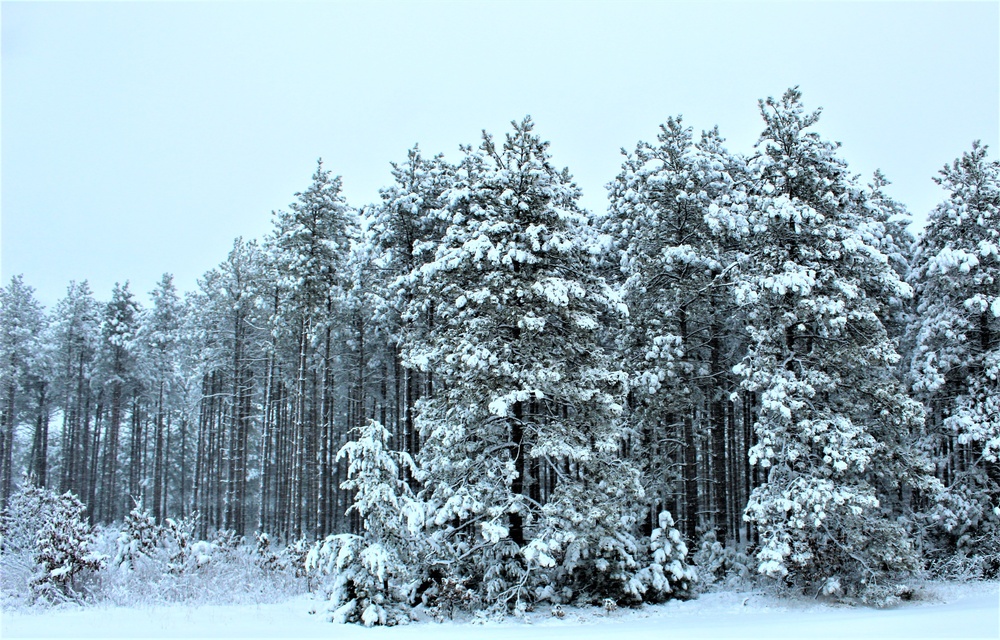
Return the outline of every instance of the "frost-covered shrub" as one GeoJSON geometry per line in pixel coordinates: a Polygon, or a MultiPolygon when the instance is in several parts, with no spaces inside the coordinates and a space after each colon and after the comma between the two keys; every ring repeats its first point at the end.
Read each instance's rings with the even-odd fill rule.
{"type": "Polygon", "coordinates": [[[325,585],[326,595],[330,603],[331,622],[341,623],[359,623],[369,626],[379,625],[392,626],[409,622],[409,601],[412,590],[407,582],[410,572],[393,550],[377,542],[366,542],[363,537],[351,534],[331,535],[316,545],[307,558],[307,569],[329,577],[330,581],[325,585]]]}
{"type": "Polygon", "coordinates": [[[280,554],[276,553],[272,550],[270,536],[264,532],[255,532],[255,558],[259,566],[266,571],[274,571],[279,570],[282,566],[282,559],[280,554]]]}
{"type": "Polygon", "coordinates": [[[659,602],[671,598],[689,596],[697,577],[696,570],[687,564],[688,550],[669,512],[664,511],[659,514],[658,521],[659,527],[652,532],[649,540],[650,561],[647,567],[638,572],[629,583],[629,592],[633,597],[649,602],[659,602]]]}
{"type": "Polygon", "coordinates": [[[106,529],[99,543],[101,548],[118,559],[99,573],[99,582],[94,586],[95,599],[118,606],[146,606],[176,602],[218,604],[257,603],[275,601],[306,590],[306,583],[283,558],[276,564],[267,567],[256,545],[246,544],[229,534],[214,535],[212,540],[198,540],[194,533],[198,523],[198,514],[183,518],[165,520],[162,526],[151,527],[146,512],[138,506],[122,525],[106,529]]]}
{"type": "Polygon", "coordinates": [[[77,589],[81,574],[98,571],[104,564],[106,557],[93,551],[90,546],[94,543],[92,528],[84,516],[86,508],[75,495],[68,492],[51,500],[51,510],[42,525],[36,539],[34,555],[37,570],[30,583],[32,591],[38,598],[49,601],[76,600],[84,595],[77,589]]]}
{"type": "Polygon", "coordinates": [[[158,525],[149,510],[143,508],[141,501],[137,501],[135,506],[125,518],[117,542],[117,549],[112,565],[134,570],[137,562],[140,558],[151,558],[154,554],[161,539],[165,533],[164,529],[158,525]]]}
{"type": "MultiPolygon", "coordinates": [[[[581,604],[603,605],[610,601],[617,605],[634,606],[646,602],[661,602],[670,598],[687,597],[696,578],[695,570],[687,564],[687,549],[668,512],[659,514],[659,526],[647,539],[631,533],[632,526],[623,526],[619,531],[593,526],[594,535],[580,535],[581,528],[559,536],[537,537],[523,550],[527,568],[535,570],[527,583],[533,585],[536,599],[559,603],[574,602],[581,604]]],[[[625,518],[624,523],[634,525],[634,520],[625,518]]]]}
{"type": "Polygon", "coordinates": [[[218,529],[212,538],[211,543],[215,549],[222,553],[233,553],[246,543],[243,536],[236,535],[235,531],[223,529],[218,529]]]}
{"type": "Polygon", "coordinates": [[[59,496],[52,491],[25,483],[20,490],[10,496],[7,507],[0,512],[0,590],[2,594],[4,607],[26,605],[36,598],[29,586],[36,571],[35,555],[37,536],[46,523],[52,519],[59,496]]]}
{"type": "Polygon", "coordinates": [[[32,551],[35,547],[37,536],[42,527],[53,518],[59,498],[57,494],[50,490],[32,485],[26,485],[10,497],[7,507],[0,513],[0,552],[5,553],[27,551],[32,551]]]}
{"type": "Polygon", "coordinates": [[[303,537],[296,540],[286,546],[282,552],[282,556],[285,564],[293,570],[296,578],[303,578],[307,577],[308,573],[306,566],[307,559],[312,548],[312,545],[309,540],[303,537]]]}
{"type": "Polygon", "coordinates": [[[948,579],[995,579],[1000,573],[1000,505],[990,504],[990,497],[996,490],[984,490],[980,485],[987,480],[984,473],[980,476],[968,474],[962,482],[940,490],[932,506],[923,518],[928,525],[929,548],[926,559],[931,575],[948,579]]]}
{"type": "Polygon", "coordinates": [[[719,542],[714,531],[708,531],[700,540],[698,549],[692,557],[692,561],[697,568],[699,584],[706,588],[718,587],[725,588],[735,588],[748,586],[753,579],[753,573],[751,569],[752,561],[741,549],[726,546],[719,542]]]}
{"type": "Polygon", "coordinates": [[[833,483],[799,478],[779,497],[764,500],[765,491],[755,491],[747,510],[758,524],[761,544],[756,555],[757,572],[809,593],[833,596],[839,599],[881,606],[893,605],[909,588],[905,582],[920,569],[907,527],[880,509],[879,501],[873,496],[834,487],[833,483]]]}
{"type": "Polygon", "coordinates": [[[475,611],[481,609],[482,601],[475,590],[470,587],[470,578],[461,579],[449,574],[445,574],[440,568],[436,568],[429,572],[428,580],[425,584],[420,597],[421,602],[426,608],[427,612],[439,622],[454,618],[458,611],[475,611]]]}
{"type": "Polygon", "coordinates": [[[386,446],[390,433],[377,421],[371,421],[357,432],[357,441],[347,443],[338,454],[338,459],[348,458],[348,479],[340,486],[356,495],[351,509],[363,519],[364,535],[341,534],[329,536],[315,545],[306,559],[306,571],[325,577],[332,621],[361,623],[366,626],[402,624],[409,621],[409,608],[414,596],[415,581],[411,568],[416,565],[417,537],[422,521],[422,508],[414,499],[407,484],[400,479],[400,467],[405,466],[414,472],[415,466],[407,454],[388,450],[386,446]]]}
{"type": "Polygon", "coordinates": [[[188,517],[175,519],[169,518],[165,520],[165,539],[168,543],[168,547],[171,551],[168,566],[170,573],[175,574],[182,573],[193,555],[192,546],[194,539],[194,532],[200,516],[197,512],[188,517]]]}

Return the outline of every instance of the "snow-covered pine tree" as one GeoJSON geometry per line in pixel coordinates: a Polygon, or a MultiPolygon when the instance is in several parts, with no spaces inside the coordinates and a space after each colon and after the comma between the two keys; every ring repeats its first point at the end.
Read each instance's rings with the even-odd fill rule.
{"type": "Polygon", "coordinates": [[[927,227],[918,242],[910,279],[917,292],[916,314],[910,330],[914,350],[910,367],[911,387],[927,408],[927,433],[943,486],[930,513],[946,533],[945,556],[959,552],[979,563],[978,571],[995,576],[1000,570],[1000,365],[1000,162],[988,159],[986,147],[976,142],[971,150],[942,170],[937,182],[948,192],[948,199],[931,211],[927,227]]]}
{"type": "Polygon", "coordinates": [[[129,508],[126,504],[127,499],[121,489],[119,461],[120,435],[128,398],[136,389],[135,379],[136,351],[135,339],[140,309],[126,281],[125,285],[115,284],[110,301],[105,305],[102,317],[99,357],[100,369],[100,381],[106,388],[108,416],[101,442],[100,499],[95,509],[98,519],[104,522],[110,522],[116,519],[129,508]]]}
{"type": "Polygon", "coordinates": [[[66,296],[58,302],[52,314],[52,332],[54,359],[56,364],[54,384],[62,417],[62,432],[60,442],[60,491],[70,490],[87,502],[91,496],[91,451],[92,439],[90,414],[95,399],[91,386],[94,375],[96,351],[99,343],[99,306],[93,298],[88,281],[76,282],[71,281],[67,289],[66,296]]]}
{"type": "Polygon", "coordinates": [[[423,505],[414,498],[402,476],[403,469],[414,472],[414,462],[407,453],[388,450],[389,431],[377,421],[371,420],[355,434],[356,439],[347,443],[338,453],[338,459],[347,458],[349,478],[342,483],[342,489],[353,492],[354,500],[351,509],[363,522],[361,535],[346,533],[329,536],[314,546],[306,560],[307,569],[331,577],[332,581],[327,587],[333,622],[361,622],[366,626],[404,624],[409,622],[409,605],[413,597],[421,552],[419,539],[424,519],[423,505]]]}
{"type": "MultiPolygon", "coordinates": [[[[869,212],[860,223],[859,230],[867,242],[876,246],[888,259],[893,269],[901,279],[907,278],[915,238],[908,228],[912,218],[905,206],[891,197],[885,190],[891,183],[881,171],[876,171],[866,189],[865,204],[869,212]]],[[[906,329],[912,298],[902,299],[894,298],[886,301],[886,312],[883,318],[889,337],[897,342],[897,349],[902,355],[904,348],[901,343],[906,329]]]]}
{"type": "Polygon", "coordinates": [[[445,229],[444,221],[437,216],[444,210],[442,195],[452,186],[455,169],[439,155],[427,159],[416,146],[408,152],[405,162],[392,163],[393,185],[380,191],[381,202],[369,209],[370,221],[365,232],[365,243],[373,247],[375,295],[374,321],[391,351],[391,376],[394,387],[392,391],[398,407],[393,426],[383,420],[384,425],[392,430],[401,449],[414,456],[419,448],[419,435],[415,427],[415,403],[426,391],[431,382],[426,375],[414,369],[402,366],[403,345],[408,342],[424,340],[431,321],[433,306],[421,307],[412,303],[414,296],[414,282],[406,276],[433,258],[433,253],[445,229]]]}
{"type": "Polygon", "coordinates": [[[68,492],[61,496],[50,491],[48,496],[43,499],[49,509],[36,538],[34,556],[38,571],[32,579],[30,586],[36,597],[54,602],[68,599],[75,600],[83,596],[78,590],[78,576],[89,571],[95,571],[102,567],[106,557],[92,550],[91,546],[94,542],[92,530],[84,515],[86,509],[76,496],[68,492]]]}
{"type": "Polygon", "coordinates": [[[43,349],[45,317],[42,307],[34,298],[34,289],[24,283],[22,275],[12,276],[9,286],[0,290],[0,391],[3,395],[0,413],[0,502],[5,506],[12,490],[16,428],[23,411],[27,408],[32,379],[31,372],[37,356],[43,349]]]}
{"type": "Polygon", "coordinates": [[[153,306],[143,315],[138,337],[140,358],[143,363],[147,401],[153,406],[153,461],[151,490],[152,494],[152,513],[157,523],[162,523],[166,517],[168,458],[167,444],[171,419],[177,413],[174,409],[178,389],[181,385],[178,352],[180,346],[184,309],[178,296],[172,274],[164,274],[151,295],[153,306]]]}
{"type": "Polygon", "coordinates": [[[618,344],[629,364],[631,380],[630,422],[642,438],[636,449],[636,462],[644,467],[650,501],[648,518],[652,529],[669,496],[681,495],[683,529],[689,542],[696,541],[699,518],[713,502],[717,516],[707,525],[717,528],[723,542],[735,532],[729,526],[727,490],[736,488],[735,478],[728,478],[725,455],[726,417],[723,406],[734,389],[729,376],[733,317],[726,284],[734,261],[727,246],[733,233],[722,219],[722,208],[746,197],[733,187],[742,165],[725,151],[717,131],[705,132],[699,145],[693,145],[691,129],[677,117],[662,125],[657,144],[639,142],[633,155],[626,156],[620,175],[610,185],[610,206],[605,228],[618,244],[617,253],[629,315],[618,344]],[[711,434],[714,480],[713,495],[699,495],[699,441],[711,434]]]}
{"type": "Polygon", "coordinates": [[[337,327],[343,324],[341,301],[348,286],[346,266],[352,242],[357,236],[357,215],[341,194],[341,178],[324,169],[320,160],[307,190],[298,193],[287,211],[275,212],[275,230],[268,242],[268,250],[279,280],[279,303],[271,320],[276,342],[289,345],[292,350],[279,353],[294,397],[292,418],[296,448],[290,502],[283,506],[295,512],[289,515],[293,538],[302,534],[323,535],[333,527],[333,503],[328,500],[339,491],[328,465],[335,452],[334,417],[334,358],[337,354],[337,327]]]}
{"type": "Polygon", "coordinates": [[[415,271],[419,293],[411,304],[434,305],[434,321],[426,340],[407,345],[406,362],[434,375],[435,394],[421,402],[418,423],[426,440],[420,455],[427,501],[440,542],[448,541],[450,552],[440,559],[456,580],[469,579],[483,600],[501,610],[522,609],[539,596],[566,597],[561,587],[604,590],[577,593],[573,596],[598,598],[619,596],[630,573],[639,570],[635,558],[637,509],[643,495],[638,469],[618,455],[625,435],[621,416],[627,376],[615,366],[601,334],[607,319],[627,312],[614,291],[595,272],[595,259],[605,250],[587,213],[578,206],[579,191],[567,172],[553,169],[547,149],[528,118],[516,124],[501,147],[486,133],[478,150],[465,147],[455,186],[444,195],[449,226],[431,261],[415,271]]]}
{"type": "Polygon", "coordinates": [[[193,301],[198,327],[197,336],[198,350],[196,366],[203,380],[196,466],[194,508],[202,514],[200,535],[205,536],[209,528],[225,529],[243,536],[252,504],[248,491],[251,431],[253,427],[256,381],[254,366],[258,358],[257,344],[260,340],[264,323],[257,303],[261,297],[263,257],[258,243],[237,238],[226,260],[199,280],[200,291],[193,301]]]}
{"type": "Polygon", "coordinates": [[[758,571],[769,576],[783,577],[798,587],[880,603],[891,601],[917,562],[907,531],[883,502],[917,474],[900,446],[911,430],[918,428],[923,410],[903,393],[892,372],[899,358],[882,322],[886,301],[908,297],[910,288],[901,281],[879,246],[860,232],[869,214],[864,194],[835,153],[837,147],[810,130],[820,112],[805,113],[798,89],[789,89],[781,99],[760,102],[765,127],[749,169],[754,183],[748,215],[747,257],[742,264],[734,294],[748,316],[749,353],[737,367],[746,391],[760,394],[760,410],[754,425],[757,442],[750,452],[751,462],[766,471],[766,481],[753,491],[744,517],[759,529],[758,571]]]}
{"type": "Polygon", "coordinates": [[[135,570],[137,562],[142,558],[150,558],[154,553],[161,538],[164,534],[164,529],[156,523],[154,515],[144,507],[141,500],[135,502],[134,508],[125,516],[120,533],[116,541],[116,553],[111,565],[130,571],[135,570]]]}

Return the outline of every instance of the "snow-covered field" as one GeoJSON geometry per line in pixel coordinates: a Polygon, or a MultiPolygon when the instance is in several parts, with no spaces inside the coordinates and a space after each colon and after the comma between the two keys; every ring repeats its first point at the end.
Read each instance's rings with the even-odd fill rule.
{"type": "Polygon", "coordinates": [[[317,603],[304,596],[274,604],[230,606],[169,606],[142,608],[79,608],[32,612],[2,612],[1,637],[115,638],[132,637],[165,638],[221,637],[272,638],[373,638],[446,640],[473,637],[524,640],[535,638],[571,638],[581,640],[615,637],[628,639],[719,638],[852,638],[1000,638],[1000,582],[964,584],[932,584],[922,588],[916,601],[881,610],[858,607],[833,606],[813,600],[780,598],[763,594],[727,592],[704,595],[695,600],[606,613],[600,610],[567,608],[563,619],[554,618],[547,609],[530,614],[527,621],[513,620],[486,624],[418,622],[405,627],[368,629],[350,625],[331,625],[316,608],[317,603]]]}

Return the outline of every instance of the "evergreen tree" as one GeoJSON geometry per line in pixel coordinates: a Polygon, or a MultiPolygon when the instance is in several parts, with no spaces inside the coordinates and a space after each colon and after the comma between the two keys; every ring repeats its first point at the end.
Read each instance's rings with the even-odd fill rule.
{"type": "Polygon", "coordinates": [[[72,491],[86,500],[90,493],[92,431],[91,416],[95,404],[91,386],[95,375],[96,355],[100,339],[100,307],[93,297],[87,281],[70,283],[65,297],[58,302],[52,316],[52,334],[55,365],[55,387],[62,418],[60,491],[72,491]]]}
{"type": "Polygon", "coordinates": [[[760,101],[765,125],[750,171],[755,183],[748,214],[748,254],[735,289],[736,300],[746,309],[750,341],[747,355],[737,368],[746,391],[760,394],[760,410],[754,425],[757,442],[750,451],[751,462],[766,471],[766,481],[752,492],[745,517],[758,527],[761,546],[756,554],[761,574],[783,576],[802,587],[884,603],[895,597],[906,574],[917,566],[907,531],[897,522],[891,501],[904,483],[919,484],[918,471],[904,454],[903,443],[922,417],[920,407],[904,395],[892,374],[898,357],[882,322],[886,300],[905,298],[910,293],[878,246],[861,234],[868,214],[864,195],[835,154],[836,147],[811,130],[820,113],[805,114],[797,89],[791,89],[779,100],[760,101]]]}
{"type": "Polygon", "coordinates": [[[153,305],[144,315],[138,335],[145,366],[146,387],[153,413],[154,444],[152,478],[152,515],[161,524],[166,518],[169,428],[175,413],[174,407],[179,389],[178,351],[180,344],[184,310],[170,274],[165,274],[151,294],[153,305]]]}
{"type": "MultiPolygon", "coordinates": [[[[37,368],[38,357],[43,348],[45,319],[42,307],[34,298],[34,289],[24,283],[22,275],[12,277],[9,285],[0,291],[0,366],[0,386],[3,396],[0,414],[2,425],[0,435],[0,504],[6,505],[8,499],[11,495],[15,463],[16,429],[28,408],[32,388],[40,379],[37,368]]],[[[34,455],[31,462],[32,466],[36,465],[34,455]]]]}
{"type": "Polygon", "coordinates": [[[329,536],[313,548],[307,560],[307,567],[333,577],[329,586],[332,617],[337,622],[359,622],[367,626],[404,624],[409,622],[409,604],[412,599],[421,556],[419,538],[423,524],[423,507],[413,496],[407,483],[401,479],[404,468],[414,471],[414,463],[408,454],[388,450],[389,431],[375,420],[357,431],[355,440],[347,443],[338,453],[338,459],[346,458],[348,462],[348,479],[341,485],[344,490],[355,492],[351,508],[364,523],[361,535],[343,534],[329,536]]]}
{"type": "Polygon", "coordinates": [[[1000,162],[986,158],[987,147],[975,143],[971,151],[944,168],[936,180],[948,193],[948,198],[931,212],[926,230],[918,241],[911,278],[917,292],[916,318],[911,328],[914,350],[910,368],[912,389],[926,406],[929,444],[938,463],[938,473],[944,485],[936,497],[935,519],[946,532],[945,552],[979,557],[982,571],[995,575],[1000,569],[1000,404],[1000,235],[1000,162]]]}
{"type": "Polygon", "coordinates": [[[38,568],[30,583],[31,588],[37,597],[54,602],[79,599],[82,595],[76,588],[80,575],[100,569],[106,558],[91,549],[94,539],[91,526],[84,517],[85,507],[76,496],[67,492],[61,496],[47,490],[40,498],[47,512],[43,524],[37,534],[33,558],[38,568]]]}
{"type": "Polygon", "coordinates": [[[683,126],[680,118],[671,118],[661,128],[658,144],[639,143],[634,154],[626,156],[621,173],[610,186],[610,212],[605,228],[616,241],[623,288],[630,312],[618,345],[629,364],[631,379],[631,424],[641,435],[636,459],[645,466],[651,502],[648,518],[652,527],[670,495],[681,493],[683,527],[688,542],[695,543],[702,505],[714,502],[716,515],[713,524],[724,541],[731,534],[727,486],[733,483],[726,461],[726,405],[733,389],[727,373],[732,366],[732,308],[727,302],[727,283],[735,260],[726,244],[730,235],[720,219],[719,211],[743,195],[734,189],[734,177],[739,178],[740,164],[724,150],[717,131],[704,132],[700,144],[694,146],[690,129],[683,126]],[[699,487],[699,443],[710,436],[715,485],[710,496],[702,496],[699,487]],[[681,478],[673,478],[679,466],[681,478]]]}
{"type": "Polygon", "coordinates": [[[617,456],[624,434],[621,417],[626,375],[615,368],[600,335],[606,318],[626,312],[614,291],[595,275],[595,261],[604,249],[587,214],[578,205],[579,192],[567,172],[553,169],[546,147],[527,118],[516,124],[500,148],[487,133],[478,151],[467,148],[453,187],[444,196],[449,226],[435,252],[435,258],[413,273],[421,288],[411,304],[423,308],[434,303],[433,324],[426,340],[409,345],[405,356],[408,363],[434,375],[435,394],[421,402],[418,422],[425,441],[420,456],[427,499],[441,540],[451,544],[448,559],[460,579],[468,578],[480,588],[482,598],[498,607],[521,609],[535,598],[532,587],[546,583],[546,574],[564,572],[563,584],[599,585],[602,571],[615,576],[607,593],[576,594],[614,596],[622,589],[620,571],[634,571],[634,527],[642,492],[638,470],[617,456]]]}
{"type": "Polygon", "coordinates": [[[202,381],[200,415],[197,439],[194,506],[204,517],[202,524],[204,534],[208,527],[219,527],[233,532],[238,536],[244,535],[253,501],[248,491],[249,485],[251,432],[255,414],[256,381],[263,337],[263,321],[259,307],[263,282],[263,254],[256,243],[237,238],[226,260],[199,280],[201,292],[195,302],[200,321],[199,342],[202,350],[198,367],[202,381]]]}
{"type": "Polygon", "coordinates": [[[434,251],[445,230],[444,220],[437,216],[444,208],[443,195],[453,185],[455,169],[439,155],[426,159],[416,146],[409,151],[405,162],[392,164],[393,185],[380,191],[381,202],[370,209],[370,220],[365,237],[365,242],[373,247],[376,271],[374,320],[392,351],[391,369],[394,386],[392,392],[398,407],[394,432],[402,449],[415,456],[419,447],[419,435],[414,423],[416,402],[432,384],[430,377],[417,370],[402,366],[402,354],[406,343],[424,340],[433,316],[433,304],[417,305],[413,300],[418,293],[414,281],[407,276],[432,259],[434,251]]]}
{"type": "Polygon", "coordinates": [[[285,211],[276,212],[274,237],[269,241],[269,252],[280,280],[277,295],[281,302],[272,318],[272,326],[277,340],[294,346],[294,351],[286,354],[284,369],[291,377],[289,381],[293,393],[292,436],[295,460],[290,490],[292,498],[288,504],[295,512],[287,516],[295,534],[321,535],[332,528],[334,515],[329,499],[338,489],[327,467],[333,456],[334,430],[334,360],[338,351],[336,328],[341,327],[342,301],[349,286],[345,274],[352,240],[357,237],[357,215],[341,195],[341,181],[319,162],[308,190],[296,194],[297,200],[285,211]]]}
{"type": "MultiPolygon", "coordinates": [[[[128,396],[135,396],[138,392],[136,373],[136,347],[135,340],[140,312],[140,308],[126,282],[124,286],[115,283],[110,301],[106,304],[102,318],[99,357],[102,381],[108,397],[108,416],[102,441],[102,453],[100,499],[97,509],[101,521],[110,522],[125,513],[127,498],[121,490],[119,457],[121,429],[127,408],[128,396]]],[[[129,460],[133,470],[138,461],[135,458],[139,422],[133,402],[131,453],[129,460]]],[[[129,491],[138,490],[137,479],[131,473],[129,491]]]]}

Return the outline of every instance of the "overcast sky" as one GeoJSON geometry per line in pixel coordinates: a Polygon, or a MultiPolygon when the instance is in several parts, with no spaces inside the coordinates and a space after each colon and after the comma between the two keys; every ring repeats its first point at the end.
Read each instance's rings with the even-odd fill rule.
{"type": "Polygon", "coordinates": [[[843,143],[842,156],[864,177],[880,166],[894,184],[889,191],[921,218],[944,196],[930,178],[980,138],[997,158],[1000,117],[1000,2],[902,2],[470,2],[255,3],[12,3],[2,2],[2,275],[4,284],[20,272],[48,308],[64,295],[68,281],[88,279],[98,298],[107,299],[113,282],[128,280],[143,300],[164,271],[174,273],[180,289],[193,291],[198,277],[224,259],[235,237],[261,238],[270,230],[272,210],[286,207],[308,183],[318,157],[344,180],[345,195],[355,207],[374,201],[390,179],[389,162],[402,160],[411,145],[458,160],[458,144],[477,143],[482,128],[502,137],[512,120],[531,114],[559,166],[570,166],[591,210],[605,209],[605,185],[620,169],[619,148],[655,138],[660,122],[679,113],[697,132],[718,124],[732,151],[750,152],[761,128],[756,101],[799,84],[807,107],[824,107],[819,133],[843,143]]]}

